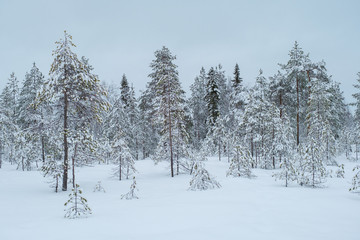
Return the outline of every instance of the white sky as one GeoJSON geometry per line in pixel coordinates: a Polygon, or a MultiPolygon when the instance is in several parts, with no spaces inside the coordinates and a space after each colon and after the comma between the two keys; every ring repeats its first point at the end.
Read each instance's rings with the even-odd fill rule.
{"type": "Polygon", "coordinates": [[[353,101],[350,95],[355,92],[352,86],[356,80],[356,73],[360,71],[360,0],[347,0],[337,1],[325,0],[307,1],[276,0],[268,1],[199,1],[193,0],[171,1],[112,1],[36,0],[30,1],[0,0],[0,89],[4,86],[10,74],[14,71],[19,80],[23,81],[25,75],[35,61],[42,72],[47,76],[53,58],[51,54],[55,47],[54,42],[61,38],[65,29],[73,36],[74,43],[78,46],[75,50],[79,57],[83,55],[89,58],[95,72],[103,81],[119,83],[124,72],[127,76],[129,81],[133,83],[137,91],[144,88],[150,72],[149,64],[154,57],[154,51],[165,45],[178,57],[176,63],[179,67],[180,80],[186,92],[203,65],[207,69],[221,63],[228,76],[232,75],[234,64],[239,63],[242,78],[248,85],[252,84],[261,67],[264,71],[265,76],[272,76],[279,68],[277,63],[287,63],[289,51],[296,39],[305,52],[309,52],[311,60],[318,61],[324,59],[327,63],[328,71],[336,81],[341,82],[347,102],[353,101]]]}

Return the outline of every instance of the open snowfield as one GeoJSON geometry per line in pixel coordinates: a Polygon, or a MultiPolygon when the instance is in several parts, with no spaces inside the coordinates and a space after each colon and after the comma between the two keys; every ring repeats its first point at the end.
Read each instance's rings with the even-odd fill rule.
{"type": "Polygon", "coordinates": [[[39,172],[18,172],[15,167],[6,163],[0,171],[0,240],[35,240],[79,239],[94,240],[104,239],[108,240],[117,239],[129,240],[136,239],[172,240],[197,239],[209,240],[244,239],[273,239],[280,240],[313,239],[360,240],[360,194],[349,193],[350,182],[353,175],[352,168],[355,164],[345,160],[338,162],[345,163],[346,179],[329,178],[324,188],[316,189],[301,187],[295,184],[285,189],[282,182],[277,182],[271,177],[274,171],[270,170],[255,170],[256,179],[230,178],[225,177],[228,165],[225,159],[221,162],[212,157],[206,164],[206,168],[222,185],[221,189],[205,191],[188,191],[190,176],[182,175],[170,179],[167,162],[155,166],[152,160],[143,160],[135,163],[138,170],[137,179],[140,200],[121,200],[121,194],[127,193],[133,180],[119,181],[111,177],[112,165],[99,165],[77,169],[77,179],[94,213],[87,218],[75,219],[64,219],[64,204],[67,200],[69,192],[54,193],[47,182],[49,179],[43,178],[39,172]],[[92,191],[98,181],[101,181],[106,193],[92,191]]]}

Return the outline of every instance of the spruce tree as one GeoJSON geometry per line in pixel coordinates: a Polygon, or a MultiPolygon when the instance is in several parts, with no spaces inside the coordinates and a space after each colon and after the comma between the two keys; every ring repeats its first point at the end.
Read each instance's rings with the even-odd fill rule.
{"type": "Polygon", "coordinates": [[[207,88],[207,90],[205,98],[207,105],[208,114],[207,123],[210,128],[215,126],[216,121],[220,114],[219,109],[220,92],[219,89],[218,84],[216,80],[216,75],[215,68],[211,67],[207,75],[206,90],[207,88]]]}
{"type": "Polygon", "coordinates": [[[243,79],[240,76],[240,69],[238,64],[236,63],[235,67],[234,68],[234,76],[232,80],[232,85],[233,89],[237,89],[242,87],[242,83],[243,79]]]}

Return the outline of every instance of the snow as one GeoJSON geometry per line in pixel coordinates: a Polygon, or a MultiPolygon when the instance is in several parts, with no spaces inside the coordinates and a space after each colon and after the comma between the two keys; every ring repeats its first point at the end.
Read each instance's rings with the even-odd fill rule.
{"type": "MultiPolygon", "coordinates": [[[[93,213],[88,218],[72,219],[64,219],[64,204],[67,200],[70,191],[57,193],[50,189],[47,178],[43,178],[39,172],[18,172],[13,165],[5,164],[0,171],[0,240],[35,239],[39,240],[76,239],[98,240],[125,239],[183,240],[200,239],[208,240],[229,239],[274,239],[278,240],[317,239],[337,239],[360,240],[360,194],[348,192],[353,174],[352,169],[355,163],[340,159],[339,162],[345,164],[345,178],[329,178],[325,187],[313,189],[292,184],[286,189],[280,181],[276,182],[272,176],[275,171],[254,169],[254,173],[257,177],[253,179],[225,177],[229,164],[225,159],[221,162],[212,157],[204,166],[221,184],[223,188],[206,191],[187,191],[191,177],[187,175],[181,175],[170,178],[167,162],[156,165],[149,159],[136,162],[136,167],[139,172],[136,176],[139,199],[129,200],[121,200],[121,195],[127,193],[133,179],[121,181],[111,177],[112,165],[97,165],[77,169],[77,179],[93,213]],[[93,192],[94,187],[100,180],[106,192],[93,192]]],[[[333,168],[334,176],[337,168],[333,168]]]]}

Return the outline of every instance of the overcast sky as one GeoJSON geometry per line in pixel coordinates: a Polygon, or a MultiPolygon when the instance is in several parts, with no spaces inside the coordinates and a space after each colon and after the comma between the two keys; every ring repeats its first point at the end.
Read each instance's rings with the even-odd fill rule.
{"type": "Polygon", "coordinates": [[[150,72],[149,64],[154,57],[154,52],[165,45],[177,56],[176,62],[183,87],[186,92],[203,65],[207,69],[221,63],[228,76],[232,75],[235,62],[239,64],[242,77],[248,86],[252,84],[261,67],[264,71],[265,76],[272,76],[279,68],[277,64],[287,62],[289,53],[296,40],[314,62],[324,59],[327,64],[328,71],[336,81],[341,83],[347,102],[353,101],[351,94],[355,92],[352,86],[356,80],[356,75],[360,70],[360,0],[294,1],[267,1],[198,1],[194,0],[170,1],[115,1],[35,0],[30,1],[0,0],[0,88],[3,88],[11,72],[15,72],[21,83],[34,60],[43,73],[47,76],[53,59],[52,52],[55,48],[54,42],[63,37],[63,31],[67,30],[73,37],[73,41],[78,46],[75,50],[79,57],[84,55],[89,58],[95,72],[104,81],[118,83],[123,73],[127,75],[129,81],[133,83],[137,92],[144,89],[150,72]]]}

